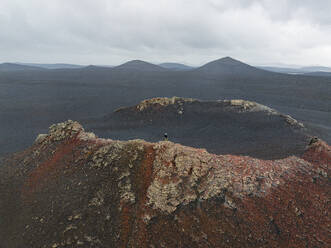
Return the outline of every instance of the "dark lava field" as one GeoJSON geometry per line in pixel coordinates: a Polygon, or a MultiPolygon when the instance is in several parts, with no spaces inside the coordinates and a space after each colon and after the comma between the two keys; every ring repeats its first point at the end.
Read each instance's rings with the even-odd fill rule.
{"type": "Polygon", "coordinates": [[[113,68],[90,66],[82,68],[48,69],[7,64],[0,66],[0,248],[45,247],[73,247],[99,248],[118,247],[166,247],[170,248],[193,247],[278,247],[330,247],[330,182],[331,148],[326,142],[331,143],[331,77],[283,74],[261,70],[230,58],[222,58],[199,68],[169,69],[141,61],[132,61],[113,68]]]}
{"type": "MultiPolygon", "coordinates": [[[[21,150],[31,145],[39,133],[47,133],[51,124],[71,119],[83,123],[87,131],[92,131],[105,138],[122,139],[131,139],[142,138],[152,141],[163,140],[163,132],[168,132],[171,139],[175,142],[181,142],[186,145],[198,146],[216,153],[233,152],[229,149],[217,149],[218,144],[228,144],[236,141],[249,143],[256,138],[248,133],[254,129],[237,124],[231,125],[225,118],[233,118],[217,113],[208,113],[207,109],[203,115],[182,115],[186,117],[178,125],[167,118],[168,114],[162,117],[166,120],[162,125],[140,127],[135,129],[123,120],[122,124],[125,128],[111,131],[107,123],[111,126],[110,117],[117,108],[135,106],[143,100],[158,97],[171,97],[175,96],[210,101],[240,99],[256,102],[276,110],[285,115],[289,115],[306,126],[303,133],[319,137],[331,144],[331,77],[284,74],[266,71],[253,67],[228,57],[209,63],[199,68],[180,70],[168,69],[141,61],[131,61],[117,67],[112,68],[93,66],[63,69],[22,68],[6,69],[0,70],[0,155],[21,150]],[[176,130],[176,126],[181,125],[180,129],[176,130]]],[[[297,147],[293,151],[298,153],[308,138],[303,138],[299,135],[294,139],[290,138],[288,131],[279,121],[265,121],[264,128],[272,123],[281,128],[280,135],[276,132],[269,136],[267,131],[261,132],[263,143],[276,139],[286,144],[286,136],[293,143],[298,138],[297,147]]],[[[241,154],[255,155],[247,151],[242,151],[241,154]]],[[[253,114],[247,119],[254,120],[253,114]]]]}

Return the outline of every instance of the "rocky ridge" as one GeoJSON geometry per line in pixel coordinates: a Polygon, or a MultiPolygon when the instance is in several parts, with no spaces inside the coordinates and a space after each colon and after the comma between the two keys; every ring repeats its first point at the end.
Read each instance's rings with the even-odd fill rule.
{"type": "MultiPolygon", "coordinates": [[[[170,98],[164,97],[160,97],[148,99],[142,101],[138,104],[132,107],[123,107],[116,110],[115,109],[115,113],[119,113],[128,111],[142,113],[157,111],[165,111],[168,107],[176,108],[179,115],[182,115],[184,112],[185,105],[194,104],[208,104],[213,103],[220,109],[225,107],[227,111],[240,112],[238,113],[257,112],[264,112],[269,115],[277,115],[282,117],[289,124],[294,127],[299,128],[304,128],[304,125],[288,115],[284,115],[273,109],[258,103],[241,99],[222,100],[210,101],[201,101],[196,99],[179,97],[174,96],[170,98]]],[[[208,112],[208,109],[204,110],[208,112]]]]}
{"type": "Polygon", "coordinates": [[[317,139],[309,146],[302,157],[293,156],[278,160],[261,160],[245,156],[223,155],[210,154],[206,150],[187,147],[167,141],[152,143],[142,140],[120,141],[98,138],[92,133],[86,133],[80,123],[68,121],[50,127],[49,133],[38,138],[33,146],[2,161],[0,168],[0,214],[3,218],[0,227],[1,246],[7,247],[167,247],[328,247],[331,243],[329,237],[330,183],[331,147],[317,139]]]}

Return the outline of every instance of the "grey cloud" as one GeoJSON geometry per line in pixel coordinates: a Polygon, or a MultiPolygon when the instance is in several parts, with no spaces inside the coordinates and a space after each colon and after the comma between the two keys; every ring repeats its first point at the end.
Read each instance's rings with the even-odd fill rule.
{"type": "Polygon", "coordinates": [[[330,1],[290,0],[271,1],[267,0],[235,0],[231,1],[219,0],[123,0],[119,1],[111,0],[53,0],[49,1],[37,0],[1,0],[0,5],[0,45],[2,61],[63,62],[91,64],[117,64],[129,59],[139,58],[153,62],[172,61],[200,64],[224,56],[229,55],[250,63],[278,62],[304,64],[322,64],[331,66],[331,58],[327,54],[331,49],[330,15],[327,13],[331,6],[330,1]]]}

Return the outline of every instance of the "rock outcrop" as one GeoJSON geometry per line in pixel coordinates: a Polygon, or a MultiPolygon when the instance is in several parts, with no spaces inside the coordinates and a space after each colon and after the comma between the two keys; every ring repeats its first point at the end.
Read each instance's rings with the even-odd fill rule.
{"type": "Polygon", "coordinates": [[[79,123],[71,121],[51,126],[48,134],[40,136],[32,147],[5,159],[0,166],[0,247],[12,248],[29,247],[228,247],[330,247],[330,200],[331,196],[330,179],[331,147],[318,139],[308,147],[302,157],[292,156],[277,160],[262,160],[246,156],[209,154],[206,150],[187,147],[167,141],[152,143],[142,140],[120,141],[98,138],[92,133],[86,133],[79,123]]]}

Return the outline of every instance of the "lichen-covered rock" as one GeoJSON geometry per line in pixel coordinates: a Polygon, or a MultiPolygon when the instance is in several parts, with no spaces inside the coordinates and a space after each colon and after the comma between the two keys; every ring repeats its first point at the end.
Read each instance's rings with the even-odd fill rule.
{"type": "Polygon", "coordinates": [[[164,106],[175,105],[179,104],[180,105],[184,103],[197,101],[197,100],[190,98],[172,97],[173,98],[159,97],[157,98],[147,99],[136,105],[136,109],[139,111],[143,111],[144,110],[152,107],[156,105],[164,106]]]}
{"type": "Polygon", "coordinates": [[[49,135],[53,140],[57,141],[62,140],[69,137],[72,137],[85,130],[83,128],[78,122],[71,121],[73,120],[68,120],[67,122],[59,123],[60,124],[55,124],[49,127],[49,135]]]}
{"type": "Polygon", "coordinates": [[[47,134],[39,134],[35,140],[35,143],[39,143],[43,142],[43,141],[47,136],[47,134]]]}
{"type": "MultiPolygon", "coordinates": [[[[246,156],[222,155],[209,154],[206,150],[187,147],[167,141],[152,143],[141,140],[121,141],[97,138],[94,134],[85,132],[80,123],[70,121],[51,126],[49,133],[28,149],[4,159],[0,167],[0,247],[144,247],[330,247],[330,179],[331,151],[327,144],[319,140],[311,143],[302,157],[293,156],[276,160],[262,160],[246,156]]],[[[247,104],[246,108],[253,108],[257,105],[247,104]]],[[[234,102],[236,106],[242,106],[242,102],[234,102]]]]}

